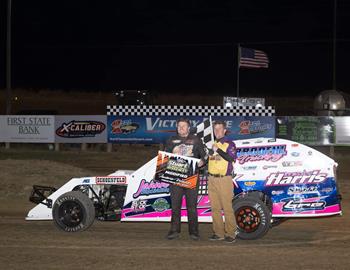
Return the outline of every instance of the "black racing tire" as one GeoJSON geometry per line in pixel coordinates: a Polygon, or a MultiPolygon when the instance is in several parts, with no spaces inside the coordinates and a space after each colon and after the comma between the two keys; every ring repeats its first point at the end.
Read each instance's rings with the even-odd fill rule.
{"type": "Polygon", "coordinates": [[[241,239],[247,240],[251,240],[260,238],[267,233],[270,227],[271,217],[271,212],[266,204],[264,204],[261,200],[254,196],[238,197],[233,202],[233,206],[237,223],[238,233],[237,237],[241,239]]]}
{"type": "Polygon", "coordinates": [[[59,197],[55,202],[53,206],[52,214],[55,225],[61,230],[68,232],[76,232],[83,231],[87,229],[91,226],[94,221],[95,217],[95,209],[93,203],[86,194],[79,191],[72,191],[64,194],[59,197]]]}

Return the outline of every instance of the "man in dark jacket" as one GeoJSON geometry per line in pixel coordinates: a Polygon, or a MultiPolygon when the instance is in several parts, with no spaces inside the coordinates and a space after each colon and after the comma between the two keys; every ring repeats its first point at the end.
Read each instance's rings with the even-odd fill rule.
{"type": "MultiPolygon", "coordinates": [[[[184,196],[185,194],[189,229],[190,238],[194,240],[199,240],[197,205],[197,200],[199,180],[195,189],[190,189],[185,188],[175,185],[170,185],[170,192],[172,207],[171,227],[166,239],[170,240],[178,238],[181,230],[181,207],[183,194],[184,196]]],[[[171,153],[201,159],[198,165],[200,167],[204,166],[206,154],[203,143],[197,136],[190,134],[190,123],[188,119],[182,118],[177,121],[177,135],[171,137],[166,143],[164,151],[171,153]]]]}

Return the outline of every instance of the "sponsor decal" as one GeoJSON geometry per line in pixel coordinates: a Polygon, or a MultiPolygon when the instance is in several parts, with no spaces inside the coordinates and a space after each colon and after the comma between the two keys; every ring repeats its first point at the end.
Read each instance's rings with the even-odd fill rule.
{"type": "Polygon", "coordinates": [[[153,180],[152,180],[149,182],[148,182],[144,179],[142,179],[138,188],[136,192],[133,194],[133,198],[137,198],[142,195],[147,196],[156,194],[169,193],[169,184],[164,182],[157,182],[153,180]]]}
{"type": "Polygon", "coordinates": [[[136,212],[138,212],[145,211],[145,210],[147,206],[147,200],[136,200],[132,202],[131,208],[136,212]]]}
{"type": "Polygon", "coordinates": [[[290,200],[284,204],[283,207],[283,211],[297,211],[297,212],[313,210],[321,210],[325,208],[326,202],[324,201],[307,202],[303,201],[298,201],[290,200]]]}
{"type": "Polygon", "coordinates": [[[274,190],[270,193],[273,195],[280,195],[284,193],[284,191],[282,190],[274,190]]]}
{"type": "Polygon", "coordinates": [[[88,183],[86,184],[90,183],[90,179],[85,179],[84,178],[83,183],[88,183]]]}
{"type": "Polygon", "coordinates": [[[152,207],[154,210],[158,212],[162,212],[170,208],[170,206],[167,200],[163,198],[158,198],[152,205],[152,207]]]}
{"type": "Polygon", "coordinates": [[[242,166],[243,170],[254,170],[258,167],[256,166],[252,166],[254,165],[250,166],[242,166]]]}
{"type": "Polygon", "coordinates": [[[101,133],[105,130],[106,126],[103,122],[95,121],[79,121],[73,120],[68,123],[64,123],[56,130],[56,134],[61,137],[68,138],[94,137],[95,136],[101,133]]]}
{"type": "Polygon", "coordinates": [[[294,157],[299,157],[300,155],[300,153],[298,152],[291,152],[291,155],[294,157]]]}
{"type": "Polygon", "coordinates": [[[302,166],[303,164],[303,162],[301,161],[283,161],[282,164],[283,167],[291,167],[302,166]]]}
{"type": "Polygon", "coordinates": [[[333,191],[333,188],[331,187],[327,187],[329,188],[325,188],[321,189],[321,192],[329,193],[333,191]]]}
{"type": "Polygon", "coordinates": [[[96,184],[126,184],[126,176],[105,176],[103,177],[96,177],[96,184]]]}
{"type": "Polygon", "coordinates": [[[256,184],[256,182],[252,181],[251,181],[244,182],[244,185],[247,186],[255,186],[256,184]]]}
{"type": "Polygon", "coordinates": [[[238,148],[237,151],[237,159],[239,163],[239,164],[243,164],[247,162],[266,161],[270,161],[275,162],[281,159],[282,157],[287,155],[286,145],[275,145],[271,146],[264,146],[250,147],[246,147],[238,148]]]}
{"type": "Polygon", "coordinates": [[[248,121],[243,121],[239,124],[239,128],[240,128],[239,134],[246,135],[252,134],[263,133],[266,131],[271,129],[272,128],[272,124],[266,123],[261,123],[261,121],[252,121],[246,120],[248,121]]]}
{"type": "Polygon", "coordinates": [[[264,170],[272,168],[276,168],[279,166],[275,165],[264,165],[263,168],[264,170]]]}
{"type": "Polygon", "coordinates": [[[283,185],[306,184],[311,184],[320,183],[326,180],[327,174],[328,173],[320,173],[320,170],[306,171],[305,170],[301,172],[281,172],[271,173],[266,179],[265,186],[278,186],[283,185]]]}
{"type": "Polygon", "coordinates": [[[120,119],[116,119],[111,123],[112,129],[112,134],[127,134],[135,132],[139,127],[139,124],[137,123],[132,122],[132,120],[131,119],[125,120],[120,119]]]}
{"type": "Polygon", "coordinates": [[[317,186],[291,186],[293,187],[289,187],[287,193],[288,195],[292,195],[307,194],[318,193],[318,191],[317,186]]]}

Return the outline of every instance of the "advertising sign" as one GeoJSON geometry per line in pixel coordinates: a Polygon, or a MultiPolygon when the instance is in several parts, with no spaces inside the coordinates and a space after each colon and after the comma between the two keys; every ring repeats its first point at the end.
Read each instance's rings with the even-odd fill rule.
{"type": "Polygon", "coordinates": [[[157,165],[155,177],[155,180],[177,185],[185,188],[192,189],[196,187],[199,176],[196,172],[197,166],[199,159],[189,158],[184,156],[176,155],[170,153],[159,151],[157,159],[157,165]]]}
{"type": "Polygon", "coordinates": [[[350,144],[350,116],[346,116],[342,117],[334,117],[335,121],[336,129],[336,144],[345,145],[350,144]]]}
{"type": "MultiPolygon", "coordinates": [[[[108,116],[107,120],[108,142],[121,143],[130,143],[153,144],[164,143],[168,138],[176,133],[176,122],[179,117],[173,116],[108,116]]],[[[235,116],[218,116],[216,117],[212,117],[213,121],[218,120],[224,120],[227,124],[227,136],[233,140],[255,138],[262,137],[275,138],[275,117],[235,116]]],[[[193,129],[198,125],[204,121],[208,117],[190,116],[188,118],[193,129]]]]}
{"type": "Polygon", "coordinates": [[[55,141],[62,143],[107,143],[107,134],[106,123],[107,117],[104,115],[70,115],[65,116],[55,116],[55,141]]]}
{"type": "Polygon", "coordinates": [[[297,142],[309,145],[329,145],[335,143],[335,130],[334,117],[324,117],[302,116],[288,116],[284,117],[277,117],[277,127],[276,136],[279,138],[289,139],[297,142]]]}
{"type": "Polygon", "coordinates": [[[246,116],[221,116],[219,117],[212,117],[213,121],[218,120],[222,120],[226,122],[227,128],[227,135],[230,139],[235,140],[248,139],[264,137],[265,138],[275,138],[275,117],[268,117],[246,116]]]}
{"type": "Polygon", "coordinates": [[[54,143],[54,116],[46,115],[5,115],[0,117],[0,142],[9,142],[32,143],[54,143]]]}

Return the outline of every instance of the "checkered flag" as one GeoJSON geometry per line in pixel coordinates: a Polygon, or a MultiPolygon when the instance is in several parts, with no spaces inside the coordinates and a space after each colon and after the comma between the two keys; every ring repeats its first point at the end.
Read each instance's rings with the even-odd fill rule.
{"type": "Polygon", "coordinates": [[[194,133],[200,138],[207,149],[211,149],[213,145],[214,141],[214,138],[212,126],[212,120],[210,115],[209,119],[207,119],[201,123],[202,124],[197,125],[196,129],[194,133]]]}

